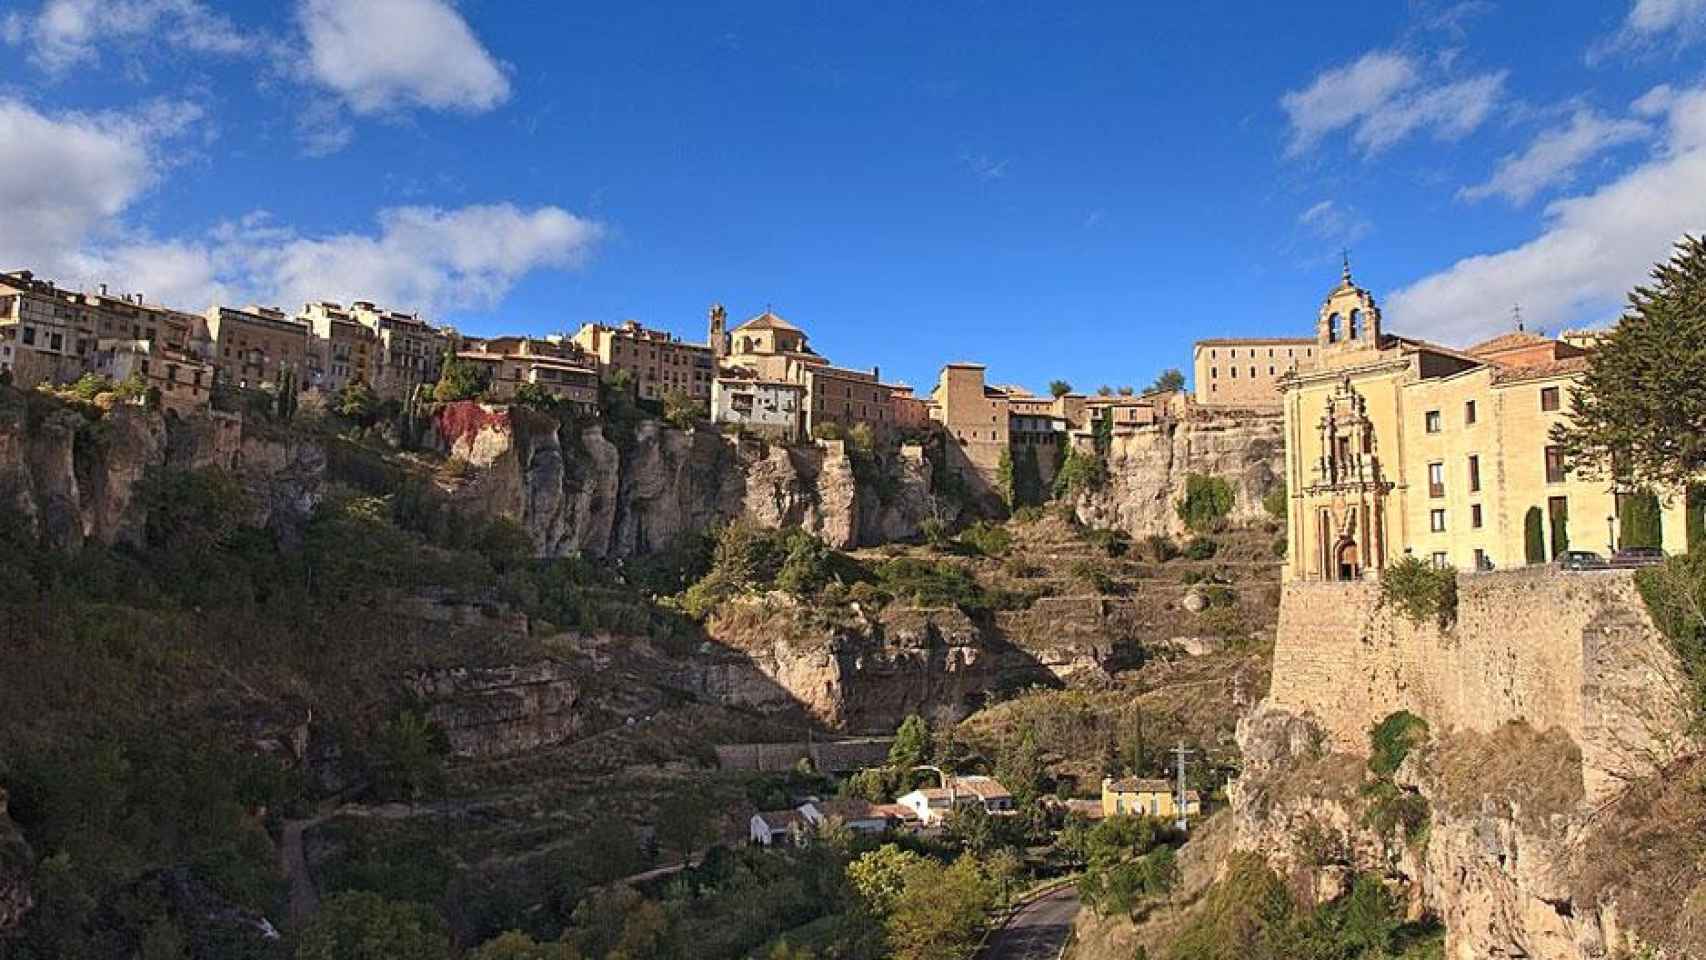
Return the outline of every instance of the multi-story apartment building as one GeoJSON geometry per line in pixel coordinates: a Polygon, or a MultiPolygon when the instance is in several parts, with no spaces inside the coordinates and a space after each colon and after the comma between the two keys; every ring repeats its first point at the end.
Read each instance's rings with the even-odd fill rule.
{"type": "Polygon", "coordinates": [[[121,383],[139,374],[157,394],[163,407],[183,413],[206,407],[210,402],[216,371],[214,364],[201,356],[164,346],[156,340],[98,339],[96,348],[90,357],[90,371],[121,383]]]}
{"type": "Polygon", "coordinates": [[[717,373],[711,346],[686,342],[666,331],[651,329],[631,320],[614,327],[586,323],[572,338],[573,344],[595,358],[604,380],[608,382],[624,371],[631,380],[638,396],[659,401],[669,392],[678,391],[701,403],[710,401],[712,381],[717,373]]]}
{"type": "Polygon", "coordinates": [[[244,389],[278,389],[288,381],[304,392],[313,386],[310,364],[310,325],[275,308],[255,306],[244,308],[213,306],[206,313],[207,327],[216,348],[215,360],[222,383],[244,389]]]}
{"type": "MultiPolygon", "coordinates": [[[[1384,333],[1379,307],[1370,293],[1354,284],[1348,271],[1318,312],[1313,365],[1302,365],[1279,380],[1284,402],[1290,551],[1284,573],[1290,579],[1354,580],[1373,576],[1406,555],[1466,570],[1519,566],[1529,561],[1529,530],[1541,533],[1543,560],[1569,547],[1610,551],[1616,544],[1619,492],[1609,482],[1572,473],[1549,431],[1567,416],[1568,393],[1588,365],[1588,351],[1581,346],[1520,331],[1462,350],[1384,333]]],[[[1674,495],[1663,509],[1663,546],[1674,551],[1685,548],[1685,498],[1674,495]]]]}
{"type": "Polygon", "coordinates": [[[806,420],[807,401],[805,385],[786,381],[762,379],[737,369],[713,380],[711,405],[714,422],[733,424],[759,435],[782,442],[797,442],[807,435],[806,420]]]}
{"type": "Polygon", "coordinates": [[[8,371],[16,384],[24,386],[72,381],[88,371],[124,380],[134,372],[143,374],[174,407],[185,409],[207,403],[213,378],[205,358],[211,348],[205,325],[199,317],[145,302],[141,296],[109,296],[104,286],[95,293],[66,290],[23,271],[0,275],[0,370],[8,371]]]}
{"type": "Polygon", "coordinates": [[[559,337],[541,339],[521,336],[506,336],[489,338],[470,338],[463,341],[457,355],[459,359],[479,365],[487,371],[492,397],[501,400],[511,399],[522,384],[531,384],[562,400],[566,400],[588,411],[596,410],[599,402],[599,378],[596,360],[569,341],[559,337]]]}
{"type": "Polygon", "coordinates": [[[1197,341],[1193,350],[1195,401],[1200,406],[1257,409],[1278,409],[1282,402],[1279,382],[1282,377],[1314,364],[1317,341],[1311,338],[1220,338],[1197,341]]]}
{"type": "MultiPolygon", "coordinates": [[[[821,426],[833,425],[849,428],[863,423],[884,430],[896,426],[895,387],[881,382],[879,370],[865,371],[834,366],[812,349],[804,331],[768,309],[725,334],[722,330],[723,316],[720,305],[711,311],[711,339],[714,353],[722,359],[721,378],[731,381],[727,392],[730,404],[713,404],[713,419],[719,422],[747,423],[740,408],[734,407],[733,398],[751,396],[756,384],[792,384],[802,388],[804,407],[799,430],[808,437],[821,426]]],[[[768,390],[779,404],[787,401],[781,391],[768,390]]]]}
{"type": "Polygon", "coordinates": [[[356,301],[350,305],[349,314],[355,321],[374,333],[376,347],[371,364],[371,386],[380,396],[404,400],[419,386],[437,381],[445,354],[451,347],[455,332],[438,329],[424,322],[416,315],[379,307],[368,301],[356,301]]]}
{"type": "Polygon", "coordinates": [[[298,318],[307,325],[310,339],[307,355],[309,385],[332,394],[353,383],[364,383],[371,386],[375,378],[379,342],[375,331],[357,321],[353,315],[336,302],[321,301],[306,304],[298,318]]]}

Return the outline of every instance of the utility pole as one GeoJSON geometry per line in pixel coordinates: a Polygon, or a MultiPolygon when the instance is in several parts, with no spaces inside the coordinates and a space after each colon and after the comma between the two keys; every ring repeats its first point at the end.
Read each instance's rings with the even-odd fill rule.
{"type": "Polygon", "coordinates": [[[1175,827],[1182,832],[1189,832],[1186,801],[1186,770],[1187,758],[1193,751],[1187,749],[1182,740],[1171,752],[1176,760],[1175,827]]]}

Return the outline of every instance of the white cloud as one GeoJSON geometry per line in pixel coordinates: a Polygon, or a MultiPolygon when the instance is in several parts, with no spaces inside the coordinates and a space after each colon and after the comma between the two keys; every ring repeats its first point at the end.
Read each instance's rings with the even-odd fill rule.
{"type": "Polygon", "coordinates": [[[1611,319],[1632,287],[1644,281],[1654,263],[1668,258],[1672,244],[1684,234],[1706,232],[1706,87],[1674,91],[1661,99],[1668,103],[1662,140],[1649,160],[1618,179],[1591,192],[1555,202],[1547,208],[1545,229],[1535,239],[1506,251],[1470,257],[1392,294],[1388,312],[1397,330],[1462,343],[1505,327],[1512,304],[1520,304],[1526,317],[1550,329],[1611,319]]]}
{"type": "Polygon", "coordinates": [[[64,257],[93,232],[104,228],[155,182],[164,164],[159,152],[160,144],[183,133],[201,117],[195,105],[160,101],[131,114],[69,115],[53,119],[18,100],[0,100],[0,208],[6,211],[7,226],[0,233],[0,263],[61,269],[69,264],[64,257]]]}
{"type": "Polygon", "coordinates": [[[1616,54],[1642,51],[1669,42],[1681,47],[1706,36],[1706,0],[1636,0],[1620,29],[1613,35],[1595,44],[1588,52],[1587,60],[1591,64],[1616,54]]]}
{"type": "MultiPolygon", "coordinates": [[[[1606,118],[1584,107],[1575,111],[1567,125],[1544,131],[1522,152],[1505,156],[1488,181],[1461,190],[1459,196],[1468,200],[1478,200],[1502,195],[1515,204],[1524,204],[1545,189],[1569,183],[1582,163],[1604,150],[1645,137],[1651,132],[1646,124],[1635,120],[1606,118]]],[[[1659,107],[1645,99],[1637,104],[1637,111],[1649,115],[1659,107]]]]}
{"type": "Polygon", "coordinates": [[[370,299],[430,313],[495,305],[521,277],[535,270],[572,268],[583,262],[603,235],[603,226],[555,206],[524,209],[505,203],[442,209],[425,205],[381,210],[375,231],[315,235],[274,223],[262,213],[221,225],[204,236],[158,238],[127,224],[125,216],[160,180],[201,115],[194,105],[162,101],[125,114],[47,116],[19,100],[0,100],[0,208],[7,211],[6,230],[0,230],[0,269],[29,268],[74,287],[106,282],[114,288],[146,292],[152,300],[198,310],[213,302],[267,302],[290,307],[313,298],[370,299]]]}
{"type": "Polygon", "coordinates": [[[1347,65],[1325,70],[1308,87],[1283,94],[1280,102],[1292,126],[1288,151],[1296,155],[1315,146],[1324,136],[1350,128],[1352,140],[1368,155],[1380,152],[1412,134],[1431,130],[1438,139],[1457,139],[1480,126],[1502,95],[1506,72],[1486,73],[1455,82],[1426,81],[1424,64],[1409,55],[1390,51],[1373,51],[1347,65]]]}
{"type": "Polygon", "coordinates": [[[1312,232],[1320,239],[1340,244],[1353,243],[1365,236],[1372,228],[1372,224],[1354,208],[1331,200],[1323,200],[1304,211],[1298,218],[1298,223],[1312,232]]]}
{"type": "Polygon", "coordinates": [[[337,94],[357,114],[371,114],[414,106],[479,112],[492,109],[508,99],[511,87],[502,67],[482,45],[461,15],[446,0],[303,0],[297,13],[307,42],[306,68],[311,79],[337,94]]]}
{"type": "Polygon", "coordinates": [[[9,45],[27,47],[30,61],[50,73],[60,73],[76,65],[96,61],[102,44],[133,43],[144,39],[189,52],[232,55],[256,51],[256,42],[225,17],[207,8],[200,0],[48,0],[34,14],[13,13],[6,16],[2,33],[9,45]]]}

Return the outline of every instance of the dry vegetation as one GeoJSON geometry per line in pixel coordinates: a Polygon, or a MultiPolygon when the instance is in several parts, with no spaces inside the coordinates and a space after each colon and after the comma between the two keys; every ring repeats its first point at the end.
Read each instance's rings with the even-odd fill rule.
{"type": "Polygon", "coordinates": [[[1580,749],[1565,731],[1556,728],[1542,733],[1523,723],[1509,723],[1489,735],[1464,730],[1444,738],[1435,746],[1430,767],[1437,779],[1436,798],[1450,815],[1467,818],[1478,813],[1488,798],[1508,805],[1525,828],[1537,832],[1546,829],[1552,817],[1576,814],[1584,798],[1580,749]]]}
{"type": "Polygon", "coordinates": [[[1706,759],[1695,758],[1632,787],[1612,805],[1598,813],[1599,828],[1579,854],[1575,899],[1580,903],[1616,902],[1618,919],[1644,941],[1671,951],[1667,956],[1693,957],[1706,956],[1706,759]]]}

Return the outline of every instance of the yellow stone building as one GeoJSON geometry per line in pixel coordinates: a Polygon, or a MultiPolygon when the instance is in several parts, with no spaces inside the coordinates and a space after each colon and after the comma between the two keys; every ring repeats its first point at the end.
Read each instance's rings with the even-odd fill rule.
{"type": "MultiPolygon", "coordinates": [[[[1389,564],[1407,555],[1465,571],[1515,567],[1528,563],[1527,529],[1539,526],[1544,561],[1569,548],[1606,554],[1616,547],[1618,495],[1607,480],[1583,478],[1565,469],[1562,451],[1551,443],[1550,428],[1567,417],[1570,390],[1587,365],[1590,347],[1518,331],[1463,350],[1385,333],[1376,299],[1353,282],[1347,265],[1342,281],[1327,297],[1318,315],[1313,362],[1279,378],[1285,416],[1289,502],[1287,579],[1343,580],[1376,577],[1389,564]]],[[[1663,547],[1674,554],[1685,548],[1684,498],[1672,497],[1663,507],[1663,547]]]]}
{"type": "MultiPolygon", "coordinates": [[[[1173,818],[1179,815],[1175,786],[1167,779],[1129,778],[1104,778],[1102,782],[1101,809],[1102,816],[1145,816],[1161,818],[1173,818]]],[[[1201,814],[1201,802],[1197,790],[1186,790],[1184,796],[1186,817],[1195,816],[1201,814]]]]}

